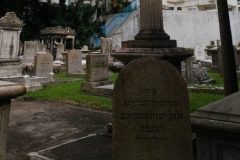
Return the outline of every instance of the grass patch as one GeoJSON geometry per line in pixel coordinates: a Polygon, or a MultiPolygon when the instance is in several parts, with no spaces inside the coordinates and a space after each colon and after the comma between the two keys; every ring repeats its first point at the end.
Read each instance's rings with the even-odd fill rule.
{"type": "Polygon", "coordinates": [[[222,75],[221,77],[220,74],[218,72],[214,71],[211,69],[209,69],[208,72],[209,76],[216,81],[216,82],[217,83],[212,86],[219,87],[224,87],[224,83],[222,75]]]}
{"type": "Polygon", "coordinates": [[[110,98],[95,96],[85,94],[80,90],[81,84],[80,82],[72,82],[70,83],[66,83],[47,85],[49,86],[44,87],[44,89],[36,91],[37,92],[29,92],[24,96],[35,98],[37,99],[48,100],[62,101],[73,102],[83,104],[85,105],[96,109],[107,110],[111,109],[112,103],[110,98]]]}
{"type": "Polygon", "coordinates": [[[111,75],[109,79],[111,81],[115,84],[116,81],[119,74],[117,73],[111,73],[111,75]]]}
{"type": "Polygon", "coordinates": [[[79,76],[80,77],[76,76],[70,76],[65,73],[67,72],[61,71],[60,72],[54,75],[54,78],[57,80],[72,80],[83,79],[79,76]]]}
{"type": "Polygon", "coordinates": [[[193,112],[197,110],[198,108],[206,105],[218,100],[222,99],[225,96],[221,95],[214,94],[204,93],[194,93],[190,92],[190,100],[191,112],[193,112]]]}
{"type": "MultiPolygon", "coordinates": [[[[44,87],[44,89],[36,91],[37,92],[28,92],[25,96],[43,100],[64,101],[77,103],[85,105],[94,109],[103,110],[111,110],[112,108],[112,102],[111,98],[109,98],[98,96],[94,96],[83,93],[80,88],[81,88],[81,84],[84,80],[85,79],[81,79],[81,81],[65,83],[55,84],[48,85],[44,87]]],[[[194,93],[190,92],[190,100],[191,112],[197,111],[196,110],[200,107],[201,107],[218,100],[224,97],[223,95],[212,94],[208,93],[194,93]]],[[[215,72],[211,71],[210,73],[212,77],[216,80],[219,86],[223,85],[223,81],[219,74],[215,72]]],[[[61,73],[54,75],[58,79],[73,79],[75,78],[69,77],[63,72],[59,72],[61,73]]],[[[114,84],[118,76],[118,73],[112,73],[110,77],[110,79],[114,84]]]]}
{"type": "MultiPolygon", "coordinates": [[[[28,92],[25,96],[43,100],[50,100],[57,101],[72,102],[81,104],[85,105],[94,109],[103,110],[111,110],[112,108],[112,102],[111,98],[108,98],[99,96],[95,96],[84,94],[80,89],[81,82],[72,82],[70,83],[66,83],[47,85],[44,89],[34,92],[28,92]]],[[[190,93],[190,102],[191,110],[192,112],[196,110],[198,108],[206,105],[210,103],[218,100],[224,97],[221,95],[210,94],[204,93],[190,93]]]]}
{"type": "MultiPolygon", "coordinates": [[[[219,75],[221,74],[217,72],[212,70],[213,69],[209,69],[208,72],[209,76],[215,80],[216,82],[217,83],[212,86],[219,87],[224,87],[224,81],[222,76],[219,75]]],[[[238,80],[238,86],[240,86],[240,80],[238,80]]]]}

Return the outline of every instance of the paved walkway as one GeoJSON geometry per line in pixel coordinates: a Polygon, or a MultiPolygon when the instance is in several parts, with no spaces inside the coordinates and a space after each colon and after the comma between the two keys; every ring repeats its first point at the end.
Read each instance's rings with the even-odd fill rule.
{"type": "MultiPolygon", "coordinates": [[[[108,144],[104,146],[109,153],[111,142],[110,137],[100,134],[106,132],[106,127],[109,122],[111,122],[111,117],[112,117],[110,113],[94,111],[82,108],[78,106],[73,105],[64,103],[53,102],[37,101],[13,101],[12,103],[10,119],[7,152],[8,160],[27,160],[26,154],[32,152],[36,152],[42,150],[61,144],[71,142],[72,147],[69,148],[63,145],[66,150],[62,149],[58,150],[54,149],[52,153],[48,150],[42,154],[53,156],[57,160],[63,160],[63,159],[57,159],[57,155],[61,155],[69,157],[70,152],[72,149],[72,155],[80,152],[79,150],[73,151],[78,146],[79,138],[84,137],[90,134],[97,134],[94,136],[89,136],[89,143],[85,142],[91,146],[95,145],[99,147],[103,144],[108,144]],[[56,151],[56,155],[52,155],[55,153],[56,151]]],[[[81,160],[74,155],[75,159],[73,158],[63,158],[66,160],[81,160]]],[[[81,146],[82,149],[87,148],[87,146],[81,146]]],[[[93,156],[89,152],[88,156],[93,156]]],[[[86,149],[84,152],[87,157],[86,149]]]]}

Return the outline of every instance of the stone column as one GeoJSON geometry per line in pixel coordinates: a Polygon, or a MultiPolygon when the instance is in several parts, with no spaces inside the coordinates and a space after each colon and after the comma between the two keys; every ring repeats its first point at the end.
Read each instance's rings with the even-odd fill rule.
{"type": "Polygon", "coordinates": [[[50,49],[51,51],[52,56],[53,54],[54,50],[53,52],[54,46],[54,38],[52,39],[51,40],[50,44],[51,42],[50,46],[51,45],[50,49]]]}
{"type": "Polygon", "coordinates": [[[163,26],[163,21],[162,4],[162,0],[141,0],[140,3],[140,31],[135,37],[136,40],[169,40],[170,38],[170,36],[169,35],[165,33],[163,26]]]}
{"type": "Polygon", "coordinates": [[[8,127],[10,111],[11,99],[21,95],[25,94],[26,90],[25,87],[18,85],[17,84],[8,82],[0,81],[0,159],[2,160],[6,160],[6,149],[7,141],[8,127]]]}
{"type": "Polygon", "coordinates": [[[74,43],[75,39],[73,37],[72,39],[72,49],[74,49],[74,43]]]}

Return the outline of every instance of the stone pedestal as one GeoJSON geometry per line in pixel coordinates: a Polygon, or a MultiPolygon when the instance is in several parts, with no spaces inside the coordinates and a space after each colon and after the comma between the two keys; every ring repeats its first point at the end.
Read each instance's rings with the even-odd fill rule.
{"type": "Polygon", "coordinates": [[[193,52],[191,49],[179,48],[121,48],[123,49],[119,49],[116,53],[112,54],[113,56],[114,57],[126,64],[133,60],[137,58],[148,57],[154,57],[158,59],[164,59],[171,63],[172,64],[180,71],[181,67],[181,62],[193,54],[193,52]]]}
{"type": "Polygon", "coordinates": [[[194,113],[191,114],[191,118],[193,131],[196,133],[197,141],[197,154],[198,160],[235,160],[240,158],[240,142],[239,138],[240,130],[240,106],[239,108],[240,100],[240,92],[237,92],[219,101],[206,106],[199,109],[194,113]]]}
{"type": "Polygon", "coordinates": [[[25,94],[26,91],[24,87],[13,83],[2,81],[0,81],[0,158],[1,160],[5,160],[6,158],[6,149],[8,129],[9,117],[10,111],[11,99],[21,95],[25,94]]]}
{"type": "Polygon", "coordinates": [[[14,59],[0,59],[0,77],[6,77],[17,76],[21,76],[21,70],[20,63],[20,59],[16,59],[18,58],[14,59]]]}
{"type": "Polygon", "coordinates": [[[0,75],[1,77],[12,76],[16,76],[20,74],[21,74],[20,60],[19,60],[18,56],[19,50],[19,46],[20,34],[22,29],[23,23],[16,15],[14,12],[7,12],[4,17],[0,18],[0,75]]]}

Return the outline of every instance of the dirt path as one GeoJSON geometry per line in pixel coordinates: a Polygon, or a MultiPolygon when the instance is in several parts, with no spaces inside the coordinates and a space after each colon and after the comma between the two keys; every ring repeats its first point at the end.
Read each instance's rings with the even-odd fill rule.
{"type": "Polygon", "coordinates": [[[18,100],[12,102],[10,117],[9,132],[8,138],[7,155],[8,156],[7,160],[25,160],[27,159],[25,155],[30,152],[34,152],[56,145],[94,133],[104,132],[107,125],[111,120],[111,115],[110,113],[87,110],[77,106],[69,104],[56,102],[34,101],[16,101],[18,100]]]}

